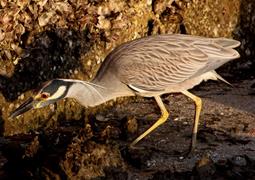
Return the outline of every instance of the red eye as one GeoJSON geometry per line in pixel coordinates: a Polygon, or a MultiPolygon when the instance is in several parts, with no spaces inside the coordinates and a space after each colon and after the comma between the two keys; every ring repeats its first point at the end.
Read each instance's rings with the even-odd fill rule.
{"type": "Polygon", "coordinates": [[[48,94],[43,93],[42,95],[41,93],[41,98],[45,99],[48,98],[48,94]]]}

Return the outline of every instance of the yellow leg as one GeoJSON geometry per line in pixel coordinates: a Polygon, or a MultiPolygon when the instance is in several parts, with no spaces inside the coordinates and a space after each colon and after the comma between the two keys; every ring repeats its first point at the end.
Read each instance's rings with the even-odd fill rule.
{"type": "Polygon", "coordinates": [[[169,114],[166,109],[160,97],[161,96],[155,96],[155,99],[157,103],[160,108],[161,112],[162,113],[160,118],[147,130],[132,142],[130,146],[132,147],[133,146],[146,136],[150,133],[160,125],[164,123],[167,119],[169,116],[169,114]]]}
{"type": "Polygon", "coordinates": [[[191,144],[190,151],[193,151],[195,149],[197,136],[199,120],[202,104],[202,102],[201,98],[198,97],[187,91],[183,91],[182,93],[193,100],[195,102],[196,108],[195,113],[195,117],[193,125],[192,138],[191,144]]]}

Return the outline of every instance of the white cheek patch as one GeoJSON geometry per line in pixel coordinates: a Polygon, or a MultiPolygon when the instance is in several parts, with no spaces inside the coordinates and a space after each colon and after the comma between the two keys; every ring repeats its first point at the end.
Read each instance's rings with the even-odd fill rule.
{"type": "Polygon", "coordinates": [[[54,94],[53,94],[48,98],[46,98],[48,99],[46,100],[57,99],[62,96],[65,92],[67,88],[65,87],[67,86],[60,86],[54,94]]]}

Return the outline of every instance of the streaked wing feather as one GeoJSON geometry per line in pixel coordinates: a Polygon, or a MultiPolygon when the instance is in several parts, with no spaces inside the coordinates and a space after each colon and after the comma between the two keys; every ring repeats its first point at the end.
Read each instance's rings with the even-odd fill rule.
{"type": "Polygon", "coordinates": [[[193,77],[209,71],[214,70],[231,60],[236,59],[240,57],[239,53],[234,49],[232,49],[232,47],[236,47],[236,45],[240,45],[239,41],[222,38],[218,38],[210,44],[206,44],[197,42],[193,45],[196,47],[203,51],[203,52],[207,54],[208,58],[208,60],[205,66],[199,70],[198,71],[193,77]],[[221,46],[222,45],[226,46],[227,44],[231,47],[226,48],[221,46]],[[220,44],[217,44],[217,42],[220,42],[220,44]],[[226,40],[225,44],[224,41],[224,40],[226,40]]]}
{"type": "Polygon", "coordinates": [[[240,46],[240,42],[236,40],[232,39],[222,38],[216,38],[215,40],[214,38],[214,43],[215,43],[224,48],[230,48],[228,49],[232,48],[235,48],[239,46],[240,46]]]}
{"type": "Polygon", "coordinates": [[[156,91],[162,91],[168,86],[174,85],[190,78],[198,76],[206,72],[211,71],[217,68],[228,61],[239,57],[238,51],[231,49],[240,45],[239,41],[223,38],[207,38],[195,36],[175,34],[173,35],[163,35],[151,36],[139,39],[123,44],[110,53],[105,60],[100,68],[99,72],[95,78],[100,81],[105,77],[105,72],[112,72],[108,75],[114,75],[121,81],[126,84],[141,90],[156,91]]]}
{"type": "Polygon", "coordinates": [[[118,66],[118,72],[119,76],[124,83],[125,83],[146,91],[160,91],[164,90],[168,86],[173,85],[181,82],[189,78],[194,75],[197,71],[206,65],[208,59],[207,55],[200,50],[194,47],[182,47],[183,43],[172,45],[170,49],[168,45],[171,42],[166,42],[164,47],[161,43],[159,47],[154,47],[152,52],[150,47],[143,47],[143,49],[140,53],[135,56],[131,53],[121,57],[124,58],[132,58],[132,61],[126,61],[125,66],[118,66]],[[146,61],[146,63],[143,62],[146,61]]]}

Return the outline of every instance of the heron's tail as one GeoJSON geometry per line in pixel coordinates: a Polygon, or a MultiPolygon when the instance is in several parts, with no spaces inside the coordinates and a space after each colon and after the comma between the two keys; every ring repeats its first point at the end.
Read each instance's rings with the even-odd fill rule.
{"type": "Polygon", "coordinates": [[[213,74],[215,78],[215,80],[220,80],[232,87],[234,86],[222,77],[215,71],[211,71],[213,74]]]}
{"type": "Polygon", "coordinates": [[[226,80],[214,71],[217,79],[221,80],[222,81],[232,87],[234,86],[226,80]]]}

